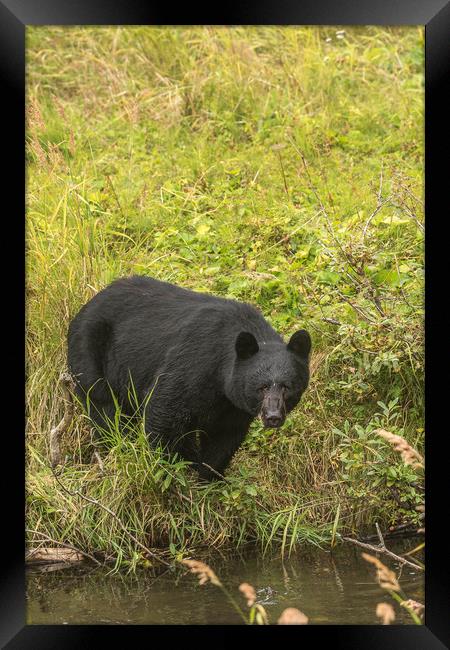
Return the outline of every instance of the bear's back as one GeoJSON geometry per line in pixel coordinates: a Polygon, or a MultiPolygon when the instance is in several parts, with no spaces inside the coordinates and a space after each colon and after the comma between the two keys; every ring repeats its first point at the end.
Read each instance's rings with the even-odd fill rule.
{"type": "Polygon", "coordinates": [[[92,299],[91,304],[97,299],[103,316],[112,318],[114,322],[133,319],[157,319],[162,325],[165,321],[189,324],[198,319],[218,320],[223,325],[228,324],[233,331],[236,327],[241,330],[246,327],[267,336],[271,333],[276,334],[258,310],[250,304],[184,288],[173,284],[146,276],[133,276],[116,280],[92,299]]]}

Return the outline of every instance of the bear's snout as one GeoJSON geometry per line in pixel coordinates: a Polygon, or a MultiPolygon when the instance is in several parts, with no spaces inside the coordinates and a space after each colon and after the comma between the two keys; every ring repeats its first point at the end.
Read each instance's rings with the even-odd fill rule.
{"type": "Polygon", "coordinates": [[[266,417],[262,416],[262,420],[265,427],[266,428],[279,428],[284,422],[284,418],[278,415],[273,415],[269,417],[266,417]]]}
{"type": "Polygon", "coordinates": [[[277,428],[284,424],[286,412],[283,396],[283,390],[275,386],[265,394],[262,405],[261,412],[261,418],[265,428],[277,428]]]}

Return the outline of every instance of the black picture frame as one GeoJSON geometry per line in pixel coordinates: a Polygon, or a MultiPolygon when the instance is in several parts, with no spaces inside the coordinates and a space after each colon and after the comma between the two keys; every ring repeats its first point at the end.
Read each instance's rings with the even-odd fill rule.
{"type": "Polygon", "coordinates": [[[7,477],[2,494],[1,516],[5,549],[2,565],[0,627],[0,643],[6,648],[54,648],[103,647],[108,643],[151,643],[159,630],[166,641],[185,643],[190,633],[195,643],[229,644],[237,632],[243,642],[260,634],[286,636],[306,647],[328,641],[332,648],[437,650],[449,646],[450,638],[448,585],[443,578],[448,565],[447,540],[444,528],[447,512],[449,455],[444,452],[448,426],[445,414],[448,390],[445,336],[450,330],[448,291],[437,289],[438,278],[446,279],[448,239],[445,235],[448,176],[449,131],[446,122],[450,114],[447,88],[450,77],[450,4],[443,0],[340,0],[288,0],[228,3],[222,7],[186,5],[182,8],[162,3],[131,0],[0,0],[0,67],[2,84],[3,138],[11,141],[1,149],[4,157],[3,230],[5,261],[3,273],[3,324],[5,328],[3,338],[4,413],[10,415],[11,423],[3,423],[1,474],[7,477]],[[25,369],[22,338],[25,328],[24,270],[25,212],[25,118],[25,26],[56,25],[174,24],[179,25],[207,24],[224,25],[246,24],[349,25],[424,25],[426,62],[425,97],[425,187],[427,227],[425,248],[426,432],[426,491],[427,513],[426,586],[426,618],[424,626],[273,626],[269,628],[223,627],[218,635],[216,626],[205,626],[200,632],[188,626],[25,626],[24,438],[18,415],[24,408],[25,369]],[[17,249],[11,257],[5,255],[17,249]]]}

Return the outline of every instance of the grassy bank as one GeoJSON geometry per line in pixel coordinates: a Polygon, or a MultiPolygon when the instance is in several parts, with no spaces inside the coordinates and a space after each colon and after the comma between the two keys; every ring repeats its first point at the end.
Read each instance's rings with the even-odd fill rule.
{"type": "Polygon", "coordinates": [[[377,522],[386,527],[409,517],[424,496],[419,478],[374,431],[380,427],[401,435],[420,451],[423,444],[423,30],[418,28],[141,28],[37,28],[27,28],[27,528],[91,552],[101,551],[118,562],[137,563],[145,554],[123,527],[145,546],[165,548],[176,557],[189,550],[257,542],[264,548],[276,544],[285,552],[301,543],[331,543],[341,533],[360,533],[377,522]],[[80,409],[62,444],[66,462],[57,482],[49,467],[48,432],[62,417],[64,405],[57,379],[65,364],[67,324],[83,304],[117,276],[143,273],[196,289],[257,304],[271,324],[287,337],[300,326],[310,330],[314,345],[312,385],[281,431],[265,431],[256,423],[227,473],[227,482],[201,486],[187,464],[150,451],[140,430],[110,432],[108,446],[99,449],[104,468],[90,462],[92,449],[89,424],[80,409]]]}

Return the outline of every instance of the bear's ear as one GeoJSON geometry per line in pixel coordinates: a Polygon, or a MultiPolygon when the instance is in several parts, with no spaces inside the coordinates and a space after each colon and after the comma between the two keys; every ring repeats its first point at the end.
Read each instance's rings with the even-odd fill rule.
{"type": "Polygon", "coordinates": [[[236,339],[235,346],[236,351],[238,358],[243,359],[248,359],[259,351],[259,347],[254,335],[248,332],[240,332],[236,339]]]}
{"type": "Polygon", "coordinates": [[[305,330],[299,330],[293,334],[289,341],[288,346],[287,344],[288,349],[302,357],[307,358],[311,350],[312,342],[309,333],[305,330]]]}

